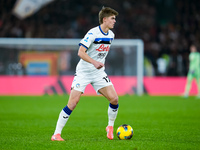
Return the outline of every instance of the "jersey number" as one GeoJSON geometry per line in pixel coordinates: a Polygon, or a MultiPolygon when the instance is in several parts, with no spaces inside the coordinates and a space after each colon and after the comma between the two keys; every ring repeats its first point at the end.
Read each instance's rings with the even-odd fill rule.
{"type": "Polygon", "coordinates": [[[105,79],[106,82],[110,82],[110,78],[109,80],[108,76],[102,78],[105,79]]]}

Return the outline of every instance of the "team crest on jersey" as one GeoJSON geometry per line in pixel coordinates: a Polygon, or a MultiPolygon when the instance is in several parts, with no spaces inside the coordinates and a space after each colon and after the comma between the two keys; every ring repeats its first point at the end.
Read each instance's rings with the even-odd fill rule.
{"type": "Polygon", "coordinates": [[[101,46],[97,49],[96,50],[100,52],[105,51],[109,51],[110,47],[108,46],[103,45],[105,44],[101,44],[101,46]]]}

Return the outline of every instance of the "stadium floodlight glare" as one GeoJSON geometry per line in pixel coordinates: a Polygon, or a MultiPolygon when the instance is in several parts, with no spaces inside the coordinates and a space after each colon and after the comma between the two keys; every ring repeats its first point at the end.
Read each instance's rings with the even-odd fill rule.
{"type": "MultiPolygon", "coordinates": [[[[35,50],[41,51],[40,50],[45,51],[43,50],[52,51],[60,51],[68,49],[77,50],[78,50],[78,45],[81,39],[67,39],[39,38],[0,38],[0,48],[7,48],[12,49],[28,51],[35,50]]],[[[123,68],[128,75],[135,75],[137,79],[136,91],[137,95],[142,95],[143,93],[143,70],[144,50],[144,44],[142,40],[140,39],[115,39],[111,45],[111,49],[119,48],[123,50],[124,56],[124,64],[131,64],[129,63],[135,61],[135,63],[130,65],[128,65],[134,67],[135,71],[134,70],[135,74],[131,72],[130,66],[129,68],[124,65],[125,67],[123,68]],[[134,53],[131,52],[134,51],[134,53]]]]}

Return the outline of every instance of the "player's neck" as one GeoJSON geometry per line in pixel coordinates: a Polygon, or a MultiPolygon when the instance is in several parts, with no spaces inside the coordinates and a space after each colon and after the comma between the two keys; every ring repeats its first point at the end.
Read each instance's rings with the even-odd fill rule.
{"type": "Polygon", "coordinates": [[[109,29],[108,27],[103,24],[100,25],[102,31],[105,33],[108,33],[109,29]]]}

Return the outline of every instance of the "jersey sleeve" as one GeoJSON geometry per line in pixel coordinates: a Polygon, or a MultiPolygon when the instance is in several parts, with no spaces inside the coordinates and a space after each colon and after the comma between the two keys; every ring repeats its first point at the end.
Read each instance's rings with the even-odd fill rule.
{"type": "Polygon", "coordinates": [[[89,48],[92,43],[93,43],[95,39],[94,32],[92,32],[92,30],[88,31],[87,33],[81,41],[80,40],[79,46],[81,46],[81,45],[87,49],[89,48]]]}

